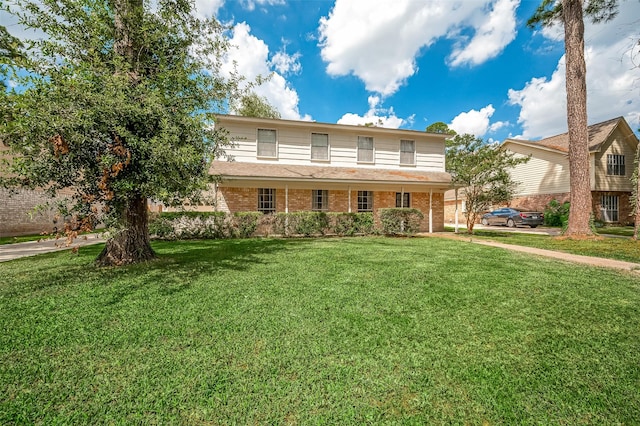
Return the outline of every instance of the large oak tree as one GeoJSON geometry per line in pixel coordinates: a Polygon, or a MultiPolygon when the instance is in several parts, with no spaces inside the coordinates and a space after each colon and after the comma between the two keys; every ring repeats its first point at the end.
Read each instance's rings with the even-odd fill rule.
{"type": "Polygon", "coordinates": [[[82,218],[86,230],[101,222],[115,230],[96,262],[102,265],[122,265],[154,258],[148,235],[148,199],[176,205],[187,199],[194,200],[207,185],[209,164],[225,142],[223,130],[214,128],[214,112],[223,111],[238,98],[238,77],[223,78],[219,70],[228,45],[224,28],[214,19],[204,20],[194,17],[193,2],[186,0],[162,0],[148,5],[141,0],[15,0],[9,8],[24,26],[47,36],[37,40],[24,40],[20,54],[2,57],[3,70],[12,81],[12,88],[5,93],[0,126],[0,135],[11,150],[10,178],[3,178],[3,185],[46,189],[52,196],[64,189],[72,189],[74,196],[68,211],[82,218]]]}

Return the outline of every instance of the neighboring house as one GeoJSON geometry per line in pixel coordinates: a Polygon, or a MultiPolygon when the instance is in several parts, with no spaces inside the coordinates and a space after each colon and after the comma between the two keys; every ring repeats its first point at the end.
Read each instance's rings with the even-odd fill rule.
{"type": "MultiPolygon", "coordinates": [[[[630,202],[633,185],[631,179],[633,172],[635,155],[639,140],[624,118],[619,117],[607,121],[589,126],[589,143],[591,186],[594,218],[603,222],[627,224],[633,222],[633,209],[630,202]]],[[[509,205],[532,210],[543,211],[549,202],[554,199],[561,203],[569,200],[570,186],[568,151],[568,132],[537,141],[507,139],[502,144],[503,148],[512,152],[517,156],[530,156],[530,160],[515,167],[511,172],[514,181],[519,183],[515,197],[509,205]]],[[[446,195],[447,212],[446,217],[447,221],[453,221],[453,190],[446,195]]]]}
{"type": "MultiPolygon", "coordinates": [[[[58,228],[64,231],[64,224],[57,214],[57,210],[51,205],[72,193],[68,192],[53,200],[41,190],[19,189],[11,190],[0,188],[0,237],[47,233],[51,232],[58,228]],[[46,207],[48,202],[50,206],[46,207]]],[[[7,155],[8,148],[0,141],[0,167],[2,167],[2,160],[11,160],[7,155]]],[[[6,170],[0,170],[0,174],[6,175],[6,170]]]]}
{"type": "Polygon", "coordinates": [[[425,216],[421,227],[421,231],[440,231],[444,229],[444,193],[450,186],[450,175],[445,172],[444,141],[447,136],[416,131],[310,122],[223,115],[217,118],[217,125],[227,130],[233,146],[227,148],[226,153],[230,161],[214,160],[209,173],[221,176],[221,180],[212,186],[212,195],[215,201],[209,208],[225,212],[258,211],[267,214],[271,213],[305,211],[345,212],[373,212],[376,219],[379,208],[408,207],[419,209],[425,216]]]}

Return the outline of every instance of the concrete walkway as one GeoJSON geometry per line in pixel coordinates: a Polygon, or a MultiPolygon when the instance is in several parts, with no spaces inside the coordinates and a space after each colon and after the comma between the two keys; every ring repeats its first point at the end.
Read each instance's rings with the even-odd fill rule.
{"type": "Polygon", "coordinates": [[[493,241],[474,238],[474,236],[455,234],[448,232],[424,234],[420,235],[453,239],[466,242],[488,246],[540,256],[552,258],[564,261],[597,267],[608,268],[631,272],[640,275],[640,264],[636,263],[605,258],[577,255],[558,251],[542,249],[511,244],[507,244],[493,241]]]}
{"type": "Polygon", "coordinates": [[[0,262],[7,261],[23,257],[32,256],[45,253],[72,249],[78,247],[101,243],[107,240],[99,234],[88,234],[79,236],[69,245],[67,245],[66,238],[50,239],[29,242],[10,244],[6,244],[0,245],[0,262]]]}

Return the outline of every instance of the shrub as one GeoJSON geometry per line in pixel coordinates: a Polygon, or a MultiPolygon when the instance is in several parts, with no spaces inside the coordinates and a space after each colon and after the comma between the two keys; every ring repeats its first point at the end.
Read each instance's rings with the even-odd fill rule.
{"type": "Polygon", "coordinates": [[[329,226],[328,214],[324,212],[306,212],[280,213],[276,215],[273,229],[275,233],[285,236],[296,235],[312,236],[313,235],[325,235],[329,226]]]}
{"type": "Polygon", "coordinates": [[[367,212],[363,213],[329,213],[328,215],[330,232],[340,236],[367,235],[374,233],[374,224],[373,213],[367,212]]]}
{"type": "Polygon", "coordinates": [[[233,215],[232,226],[233,231],[232,234],[233,237],[242,238],[248,238],[252,236],[255,232],[258,226],[258,222],[265,214],[258,212],[238,212],[233,215]]]}
{"type": "Polygon", "coordinates": [[[554,226],[565,227],[568,222],[570,203],[567,201],[561,204],[553,198],[545,208],[544,213],[544,221],[545,225],[550,226],[554,226]]]}
{"type": "Polygon", "coordinates": [[[228,238],[230,235],[230,225],[225,212],[168,212],[150,217],[149,228],[149,233],[157,238],[173,240],[178,239],[213,239],[228,238]]]}
{"type": "Polygon", "coordinates": [[[382,232],[387,235],[412,235],[419,231],[421,222],[424,216],[420,210],[408,208],[383,208],[378,210],[380,219],[382,232]]]}

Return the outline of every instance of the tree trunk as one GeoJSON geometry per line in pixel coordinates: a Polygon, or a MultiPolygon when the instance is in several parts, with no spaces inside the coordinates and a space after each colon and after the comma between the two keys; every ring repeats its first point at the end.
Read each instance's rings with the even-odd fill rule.
{"type": "MultiPolygon", "coordinates": [[[[129,194],[121,215],[121,228],[117,234],[108,240],[105,247],[96,260],[97,264],[103,266],[118,266],[145,261],[155,258],[155,254],[150,244],[148,229],[148,221],[147,198],[141,194],[129,194]]],[[[129,84],[135,86],[138,82],[138,69],[137,52],[139,29],[142,25],[143,15],[143,0],[113,0],[115,37],[114,42],[114,54],[121,59],[115,72],[126,74],[129,78],[129,84]]],[[[121,143],[126,144],[125,138],[119,138],[121,143]]]]}
{"type": "Polygon", "coordinates": [[[151,260],[155,258],[155,254],[150,244],[148,229],[148,219],[147,200],[141,195],[130,200],[123,213],[123,220],[125,227],[114,236],[108,240],[103,250],[97,258],[96,263],[101,266],[118,266],[151,260]]]}
{"type": "Polygon", "coordinates": [[[564,0],[563,5],[563,12],[565,36],[567,115],[569,143],[570,193],[570,210],[568,227],[564,235],[577,237],[591,235],[590,218],[592,211],[592,202],[590,182],[587,112],[586,77],[586,67],[584,57],[584,35],[583,0],[564,0]]]}
{"type": "Polygon", "coordinates": [[[633,239],[637,241],[639,237],[640,227],[640,145],[638,145],[636,149],[636,160],[635,164],[636,166],[636,180],[635,203],[635,211],[634,230],[633,239]]]}

